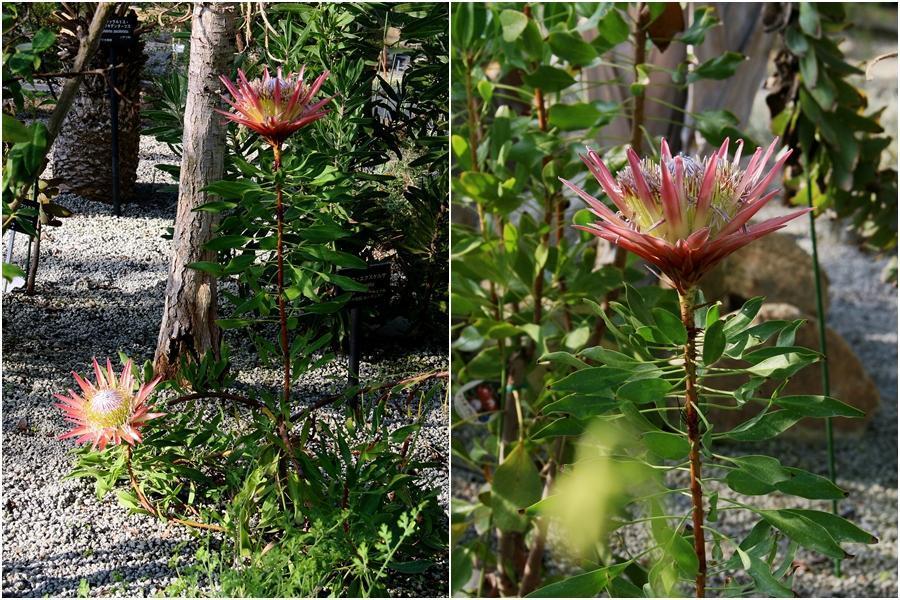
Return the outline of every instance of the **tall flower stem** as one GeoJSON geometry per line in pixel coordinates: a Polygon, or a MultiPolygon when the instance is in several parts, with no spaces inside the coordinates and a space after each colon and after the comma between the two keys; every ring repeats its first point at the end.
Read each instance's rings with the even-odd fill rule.
{"type": "MultiPolygon", "coordinates": [[[[290,409],[291,370],[286,307],[284,288],[283,243],[284,213],[282,186],[281,181],[277,174],[281,167],[281,144],[273,144],[274,161],[273,168],[276,174],[276,187],[277,252],[277,273],[278,301],[280,325],[280,339],[283,358],[283,402],[285,411],[290,409]]],[[[299,477],[303,477],[302,469],[294,454],[288,433],[284,413],[278,415],[277,424],[278,435],[284,444],[290,460],[299,477]]]]}
{"type": "Polygon", "coordinates": [[[699,427],[697,379],[696,372],[696,340],[697,330],[694,324],[694,313],[695,289],[690,288],[683,292],[679,291],[681,319],[687,331],[687,340],[684,347],[685,393],[684,413],[690,446],[689,456],[690,466],[690,488],[692,504],[692,521],[694,540],[694,549],[698,559],[698,571],[696,577],[696,597],[705,597],[706,577],[707,570],[705,544],[703,525],[704,517],[700,452],[701,441],[699,427]]]}
{"type": "MultiPolygon", "coordinates": [[[[809,212],[809,224],[814,274],[820,353],[824,356],[821,365],[823,395],[830,396],[830,380],[828,364],[827,339],[824,305],[817,246],[817,241],[814,210],[809,212]]],[[[832,418],[828,417],[825,421],[829,479],[836,484],[836,470],[832,418]]],[[[813,209],[811,174],[808,164],[805,169],[806,173],[808,206],[813,209]]],[[[841,559],[834,559],[834,575],[841,577],[841,559]]],[[[832,512],[838,515],[838,500],[832,500],[832,512]]]]}

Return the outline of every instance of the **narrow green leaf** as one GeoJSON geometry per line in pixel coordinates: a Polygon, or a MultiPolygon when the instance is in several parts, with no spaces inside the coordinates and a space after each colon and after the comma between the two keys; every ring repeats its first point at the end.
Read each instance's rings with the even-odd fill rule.
{"type": "Polygon", "coordinates": [[[863,530],[848,520],[829,512],[806,509],[786,509],[786,512],[794,513],[799,515],[816,523],[826,529],[837,542],[851,542],[867,544],[873,544],[878,543],[878,538],[871,534],[863,530]]]}
{"type": "Polygon", "coordinates": [[[785,409],[789,409],[797,414],[809,417],[843,417],[856,418],[865,416],[864,412],[858,409],[831,397],[818,395],[795,395],[776,398],[772,402],[785,409]]]}
{"type": "Polygon", "coordinates": [[[711,326],[706,329],[703,342],[703,351],[702,356],[704,365],[709,366],[713,365],[722,355],[724,351],[726,343],[726,339],[724,333],[724,323],[721,321],[716,321],[711,326]]]}
{"type": "Polygon", "coordinates": [[[776,528],[805,548],[812,550],[833,558],[841,559],[851,557],[835,541],[824,527],[802,515],[784,510],[762,510],[752,509],[758,514],[776,528]]]}

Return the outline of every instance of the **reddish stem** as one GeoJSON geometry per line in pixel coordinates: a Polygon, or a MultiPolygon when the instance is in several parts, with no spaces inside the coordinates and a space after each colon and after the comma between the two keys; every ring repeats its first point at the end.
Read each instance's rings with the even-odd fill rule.
{"type": "Polygon", "coordinates": [[[695,581],[696,597],[705,597],[706,578],[707,570],[704,533],[703,526],[704,517],[700,452],[701,440],[697,408],[698,398],[696,375],[696,340],[697,330],[693,322],[695,290],[689,289],[684,292],[679,292],[681,319],[687,331],[687,340],[684,346],[684,352],[686,383],[684,412],[690,446],[689,456],[690,466],[690,488],[692,503],[692,523],[694,539],[694,547],[699,566],[695,581]]]}
{"type": "MultiPolygon", "coordinates": [[[[276,206],[277,228],[277,272],[278,300],[280,323],[280,336],[283,358],[283,396],[284,410],[289,410],[290,404],[291,375],[290,354],[288,342],[288,334],[286,308],[284,289],[283,242],[284,211],[281,180],[276,177],[276,206]]],[[[277,432],[284,445],[292,465],[300,478],[303,479],[303,471],[294,453],[286,425],[284,414],[279,414],[277,421],[277,432]]],[[[281,144],[273,144],[274,162],[274,172],[279,171],[281,167],[281,144]]]]}

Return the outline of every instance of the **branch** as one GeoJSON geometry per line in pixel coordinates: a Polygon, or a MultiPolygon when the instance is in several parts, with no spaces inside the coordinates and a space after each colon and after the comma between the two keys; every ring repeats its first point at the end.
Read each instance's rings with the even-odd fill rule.
{"type": "Polygon", "coordinates": [[[126,465],[129,475],[130,482],[139,502],[144,509],[153,516],[167,521],[171,521],[185,526],[222,532],[226,532],[226,529],[218,525],[202,523],[190,520],[167,516],[162,513],[153,505],[149,501],[143,493],[140,487],[132,467],[132,447],[126,444],[126,465]]]}

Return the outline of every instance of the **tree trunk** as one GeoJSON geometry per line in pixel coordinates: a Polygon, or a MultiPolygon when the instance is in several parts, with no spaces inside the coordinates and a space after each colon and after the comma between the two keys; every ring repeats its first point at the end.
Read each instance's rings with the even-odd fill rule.
{"type": "Polygon", "coordinates": [[[188,85],[184,123],[183,152],[180,175],[178,208],[174,232],[174,252],[167,285],[164,309],[154,363],[156,374],[171,378],[177,370],[180,357],[196,358],[209,350],[218,351],[220,333],[215,323],[217,312],[216,279],[205,273],[187,268],[187,264],[198,261],[215,261],[214,253],[203,249],[218,221],[214,214],[193,211],[196,207],[211,200],[203,188],[222,177],[224,168],[225,124],[213,108],[221,108],[219,74],[229,73],[234,50],[235,4],[194,3],[188,85]]]}
{"type": "MultiPolygon", "coordinates": [[[[53,175],[60,179],[60,188],[91,200],[112,202],[112,185],[111,164],[112,160],[111,137],[112,128],[108,80],[105,76],[91,75],[85,77],[53,147],[53,175]]],[[[116,63],[123,67],[116,70],[115,88],[119,97],[118,136],[119,192],[122,200],[132,196],[138,167],[141,125],[140,116],[141,72],[146,59],[143,42],[139,36],[133,45],[117,48],[116,63]]],[[[85,13],[70,13],[68,19],[62,16],[58,17],[65,27],[88,22],[94,9],[89,3],[72,8],[85,13]]],[[[107,48],[99,48],[87,67],[91,69],[110,68],[110,56],[107,48]]],[[[69,56],[79,40],[64,33],[60,44],[69,56]]],[[[116,16],[124,17],[130,12],[124,3],[116,6],[116,16]]]]}

